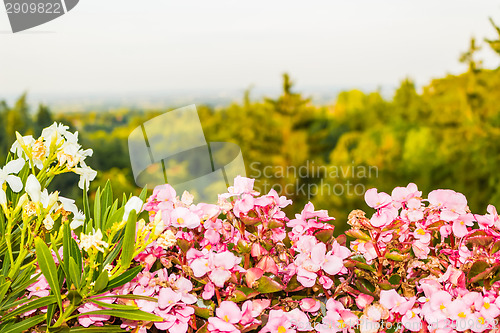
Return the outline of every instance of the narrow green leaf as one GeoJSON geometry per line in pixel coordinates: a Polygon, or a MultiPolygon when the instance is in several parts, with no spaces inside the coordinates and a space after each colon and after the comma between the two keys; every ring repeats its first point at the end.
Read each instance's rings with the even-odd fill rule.
{"type": "Polygon", "coordinates": [[[101,291],[101,290],[105,289],[109,281],[108,271],[107,270],[103,270],[100,274],[95,283],[94,287],[94,291],[97,292],[101,291]]]}
{"type": "Polygon", "coordinates": [[[150,301],[154,302],[158,302],[157,298],[146,296],[140,295],[129,294],[125,295],[99,295],[91,299],[97,300],[100,299],[110,298],[129,299],[138,299],[150,301]]]}
{"type": "Polygon", "coordinates": [[[71,250],[70,246],[71,236],[71,232],[68,220],[67,222],[64,223],[63,230],[63,264],[65,271],[65,273],[68,273],[68,276],[66,276],[67,281],[67,285],[70,286],[72,281],[71,277],[70,266],[71,250]]]}
{"type": "Polygon", "coordinates": [[[10,312],[2,318],[2,321],[7,321],[14,318],[19,315],[34,309],[38,309],[47,306],[56,302],[57,300],[55,296],[51,295],[48,296],[36,299],[10,312]]]}
{"type": "Polygon", "coordinates": [[[82,313],[77,314],[68,318],[68,320],[76,318],[83,315],[107,315],[119,318],[138,321],[148,321],[159,322],[163,321],[163,318],[140,310],[122,310],[110,309],[108,310],[100,310],[82,313]]]}
{"type": "Polygon", "coordinates": [[[9,281],[7,281],[0,285],[0,300],[3,300],[11,284],[11,282],[9,281]]]}
{"type": "Polygon", "coordinates": [[[35,241],[36,254],[40,269],[45,277],[51,289],[51,292],[56,296],[58,305],[61,311],[63,311],[62,305],[62,301],[59,284],[56,265],[53,259],[49,249],[45,243],[40,238],[36,238],[35,241]]]}
{"type": "Polygon", "coordinates": [[[90,231],[87,225],[90,221],[91,217],[90,212],[89,200],[88,195],[88,190],[86,187],[83,191],[83,202],[85,219],[84,228],[84,232],[87,233],[90,231]]]}
{"type": "Polygon", "coordinates": [[[22,333],[27,331],[32,327],[40,323],[46,319],[46,315],[42,314],[34,317],[30,317],[20,322],[14,323],[10,325],[3,327],[5,328],[0,331],[0,333],[22,333]]]}
{"type": "Polygon", "coordinates": [[[140,199],[144,202],[145,202],[147,195],[147,186],[145,186],[141,192],[139,196],[140,199]]]}
{"type": "Polygon", "coordinates": [[[70,268],[69,273],[71,277],[71,281],[72,281],[74,286],[79,290],[80,290],[81,284],[81,270],[82,272],[81,266],[78,266],[75,261],[73,257],[70,257],[69,260],[70,265],[69,263],[70,268]]]}
{"type": "Polygon", "coordinates": [[[127,268],[129,267],[131,262],[133,258],[135,248],[136,226],[137,214],[134,209],[129,215],[127,223],[125,227],[125,232],[123,241],[122,252],[120,258],[120,260],[122,267],[127,268]]]}
{"type": "Polygon", "coordinates": [[[94,202],[94,223],[95,229],[102,229],[101,224],[101,191],[100,187],[99,187],[96,192],[94,202]]]}
{"type": "Polygon", "coordinates": [[[121,310],[136,310],[139,308],[136,306],[125,305],[119,304],[110,304],[105,302],[99,301],[95,299],[87,299],[91,302],[101,307],[105,308],[121,310]]]}
{"type": "Polygon", "coordinates": [[[138,274],[142,269],[142,267],[140,266],[136,266],[117,277],[111,280],[108,284],[106,290],[110,290],[121,286],[133,280],[138,274]]]}
{"type": "Polygon", "coordinates": [[[71,327],[70,332],[75,333],[80,333],[78,332],[86,333],[97,332],[95,333],[107,332],[111,333],[118,332],[125,332],[127,331],[121,328],[117,325],[105,325],[100,327],[91,326],[86,328],[87,327],[78,327],[72,328],[71,327]]]}

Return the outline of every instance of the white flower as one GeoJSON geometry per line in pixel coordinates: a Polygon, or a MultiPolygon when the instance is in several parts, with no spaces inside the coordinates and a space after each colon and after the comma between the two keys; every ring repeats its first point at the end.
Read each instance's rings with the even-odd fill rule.
{"type": "Polygon", "coordinates": [[[57,139],[56,143],[60,143],[66,135],[67,131],[69,127],[62,124],[58,124],[55,122],[50,126],[48,127],[43,129],[42,132],[41,137],[43,137],[48,143],[52,142],[52,140],[53,136],[57,136],[57,139]]]}
{"type": "Polygon", "coordinates": [[[54,222],[50,214],[46,216],[46,217],[43,221],[43,222],[45,229],[49,231],[53,229],[54,223],[54,222]]]}
{"type": "Polygon", "coordinates": [[[93,247],[97,249],[99,251],[104,252],[104,248],[107,248],[109,245],[105,242],[102,239],[102,233],[100,229],[98,229],[96,233],[94,230],[94,234],[84,235],[86,234],[81,233],[80,238],[80,247],[84,249],[87,253],[89,249],[93,247]]]}
{"type": "Polygon", "coordinates": [[[73,214],[73,219],[71,223],[70,224],[70,228],[74,230],[83,225],[85,220],[85,216],[82,212],[78,210],[78,207],[74,204],[75,200],[63,197],[59,197],[59,201],[60,201],[64,210],[73,214]]]}
{"type": "MultiPolygon", "coordinates": [[[[24,152],[23,148],[22,148],[20,143],[17,139],[11,147],[10,151],[15,154],[20,158],[23,158],[24,152]]],[[[20,137],[25,145],[29,147],[33,145],[35,141],[35,140],[32,135],[31,135],[20,137]]]]}
{"type": "Polygon", "coordinates": [[[23,168],[25,163],[24,159],[20,158],[9,162],[6,164],[4,168],[0,168],[0,186],[7,182],[11,189],[16,193],[22,190],[23,186],[21,179],[17,176],[12,175],[18,173],[23,168]]]}
{"type": "Polygon", "coordinates": [[[74,213],[74,216],[72,221],[70,224],[70,228],[74,230],[83,225],[85,220],[85,215],[80,211],[76,212],[78,213],[74,213]]]}
{"type": "Polygon", "coordinates": [[[26,184],[25,190],[28,194],[33,202],[37,203],[41,202],[41,198],[42,194],[41,190],[41,186],[37,178],[32,174],[31,173],[28,177],[26,184]]]}
{"type": "MultiPolygon", "coordinates": [[[[78,184],[78,186],[82,189],[88,189],[90,185],[90,182],[94,180],[97,175],[97,172],[89,167],[85,165],[82,167],[78,168],[74,168],[74,172],[79,175],[80,175],[80,180],[78,184]]],[[[84,164],[83,161],[82,164],[84,164]]]]}
{"type": "Polygon", "coordinates": [[[139,198],[136,196],[132,196],[128,201],[125,206],[123,220],[127,221],[132,210],[135,210],[138,214],[141,210],[143,205],[143,201],[139,198]]]}

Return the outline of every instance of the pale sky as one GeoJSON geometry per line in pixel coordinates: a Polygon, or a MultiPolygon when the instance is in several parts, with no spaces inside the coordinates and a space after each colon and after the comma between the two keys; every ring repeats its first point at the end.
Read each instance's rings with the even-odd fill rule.
{"type": "MultiPolygon", "coordinates": [[[[81,0],[78,6],[62,17],[24,33],[12,34],[4,7],[0,6],[0,95],[17,94],[25,90],[38,94],[86,94],[168,92],[183,90],[243,89],[251,84],[263,88],[280,86],[280,74],[287,71],[298,81],[298,87],[317,87],[371,85],[395,85],[407,76],[414,78],[419,85],[426,84],[431,78],[459,72],[466,68],[458,62],[459,53],[467,49],[470,37],[475,36],[482,41],[484,37],[496,37],[488,21],[489,15],[500,23],[500,1],[486,0],[327,0],[195,0],[81,0]]],[[[486,66],[495,67],[500,64],[500,58],[485,50],[482,54],[486,66]]]]}

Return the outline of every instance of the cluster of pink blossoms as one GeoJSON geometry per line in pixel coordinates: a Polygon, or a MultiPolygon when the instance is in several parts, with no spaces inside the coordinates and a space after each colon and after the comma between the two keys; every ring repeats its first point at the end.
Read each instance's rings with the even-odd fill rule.
{"type": "MultiPolygon", "coordinates": [[[[498,332],[500,313],[500,220],[494,206],[488,206],[487,215],[470,213],[465,196],[450,190],[435,190],[425,200],[415,184],[396,188],[389,194],[372,189],[365,193],[366,204],[375,210],[372,216],[366,217],[363,211],[353,211],[349,217],[350,230],[345,234],[352,238],[347,244],[345,235],[334,237],[333,219],[325,210],[316,210],[310,202],[294,219],[288,219],[283,211],[291,202],[274,191],[261,195],[253,190],[253,179],[237,177],[227,193],[220,195],[218,205],[194,204],[190,193],[185,193],[179,198],[171,185],[158,186],[143,207],[149,214],[150,245],[134,259],[145,269],[130,282],[109,292],[107,302],[132,305],[163,318],[161,322],[122,320],[122,328],[144,333],[152,329],[173,333],[200,332],[235,333],[239,332],[284,333],[307,332],[335,333],[464,332],[498,332]],[[120,295],[138,295],[140,299],[112,298],[120,295]]],[[[103,325],[110,316],[79,316],[81,326],[103,325]]],[[[48,284],[42,279],[29,288],[30,295],[41,296],[48,294],[48,284]]],[[[81,313],[99,309],[103,306],[89,303],[79,309],[81,313]]]]}

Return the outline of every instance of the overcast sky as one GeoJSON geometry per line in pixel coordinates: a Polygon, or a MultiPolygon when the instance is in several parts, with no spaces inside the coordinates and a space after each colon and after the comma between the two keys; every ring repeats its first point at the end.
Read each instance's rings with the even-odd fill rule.
{"type": "MultiPolygon", "coordinates": [[[[420,85],[449,72],[459,72],[466,68],[458,62],[459,53],[467,49],[471,35],[481,39],[496,36],[487,19],[490,15],[500,23],[500,1],[486,0],[375,0],[330,0],[326,1],[304,0],[181,0],[81,0],[77,7],[62,17],[24,33],[12,34],[4,8],[0,6],[0,95],[17,94],[25,90],[38,94],[85,94],[169,92],[180,90],[242,89],[252,84],[262,88],[280,86],[280,73],[287,71],[298,81],[299,87],[394,85],[407,76],[414,78],[420,85]]],[[[498,66],[500,58],[485,50],[482,55],[487,66],[498,66]]]]}

